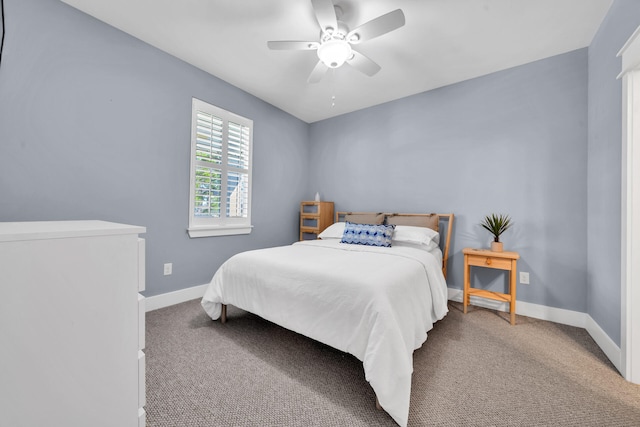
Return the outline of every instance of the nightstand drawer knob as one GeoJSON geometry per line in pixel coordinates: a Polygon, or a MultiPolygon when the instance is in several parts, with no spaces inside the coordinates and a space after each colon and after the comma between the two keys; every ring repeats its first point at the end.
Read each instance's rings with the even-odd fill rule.
{"type": "Polygon", "coordinates": [[[491,258],[487,258],[485,262],[487,266],[488,265],[491,265],[492,263],[492,262],[491,258]]]}

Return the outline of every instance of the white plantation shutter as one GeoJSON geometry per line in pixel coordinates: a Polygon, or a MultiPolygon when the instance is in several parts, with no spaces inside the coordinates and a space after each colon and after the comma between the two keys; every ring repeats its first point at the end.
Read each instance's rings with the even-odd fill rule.
{"type": "Polygon", "coordinates": [[[248,234],[251,230],[251,179],[252,121],[194,98],[192,110],[192,139],[190,208],[189,223],[189,233],[191,237],[237,234],[248,234]]]}
{"type": "Polygon", "coordinates": [[[228,122],[227,162],[229,170],[227,176],[227,210],[226,212],[228,217],[247,217],[249,204],[249,171],[250,139],[251,129],[238,123],[228,122]]]}
{"type": "Polygon", "coordinates": [[[205,162],[222,163],[223,141],[223,123],[222,119],[207,113],[197,110],[196,115],[197,120],[196,127],[197,136],[196,145],[196,160],[205,162]]]}
{"type": "Polygon", "coordinates": [[[211,114],[196,110],[195,171],[195,187],[193,196],[195,197],[194,210],[194,215],[199,218],[208,217],[220,217],[220,209],[222,193],[222,171],[219,166],[215,168],[213,164],[221,165],[222,161],[223,149],[223,120],[211,114]]]}

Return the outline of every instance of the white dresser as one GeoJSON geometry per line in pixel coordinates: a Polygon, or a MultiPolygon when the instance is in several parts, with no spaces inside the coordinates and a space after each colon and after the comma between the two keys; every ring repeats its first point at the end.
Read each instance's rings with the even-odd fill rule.
{"type": "Polygon", "coordinates": [[[99,221],[56,221],[52,222],[0,222],[0,426],[25,427],[51,426],[56,427],[143,427],[145,423],[145,363],[143,354],[145,327],[144,298],[138,292],[144,290],[145,276],[145,259],[144,240],[137,236],[147,230],[143,227],[99,221]]]}

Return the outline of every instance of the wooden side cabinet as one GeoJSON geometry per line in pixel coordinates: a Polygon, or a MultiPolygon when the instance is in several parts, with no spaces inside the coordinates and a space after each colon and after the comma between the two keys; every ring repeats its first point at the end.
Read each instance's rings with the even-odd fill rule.
{"type": "Polygon", "coordinates": [[[510,323],[515,326],[516,296],[516,281],[517,261],[520,255],[516,252],[495,252],[485,249],[463,248],[464,260],[464,279],[463,302],[463,312],[467,314],[467,307],[470,303],[470,297],[475,296],[509,303],[510,311],[510,323]],[[477,288],[472,288],[470,282],[470,270],[471,266],[482,267],[509,271],[509,294],[485,290],[477,288]]]}
{"type": "Polygon", "coordinates": [[[325,201],[302,201],[300,207],[300,233],[299,240],[317,239],[318,234],[325,230],[329,225],[333,224],[334,208],[334,203],[325,201]]]}

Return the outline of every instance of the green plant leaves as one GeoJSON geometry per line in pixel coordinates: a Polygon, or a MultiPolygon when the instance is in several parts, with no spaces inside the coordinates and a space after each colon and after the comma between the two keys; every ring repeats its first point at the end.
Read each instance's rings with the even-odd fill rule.
{"type": "Polygon", "coordinates": [[[494,237],[494,241],[499,242],[499,236],[513,225],[511,218],[507,215],[501,214],[492,214],[484,217],[484,218],[480,225],[491,233],[494,237]]]}

